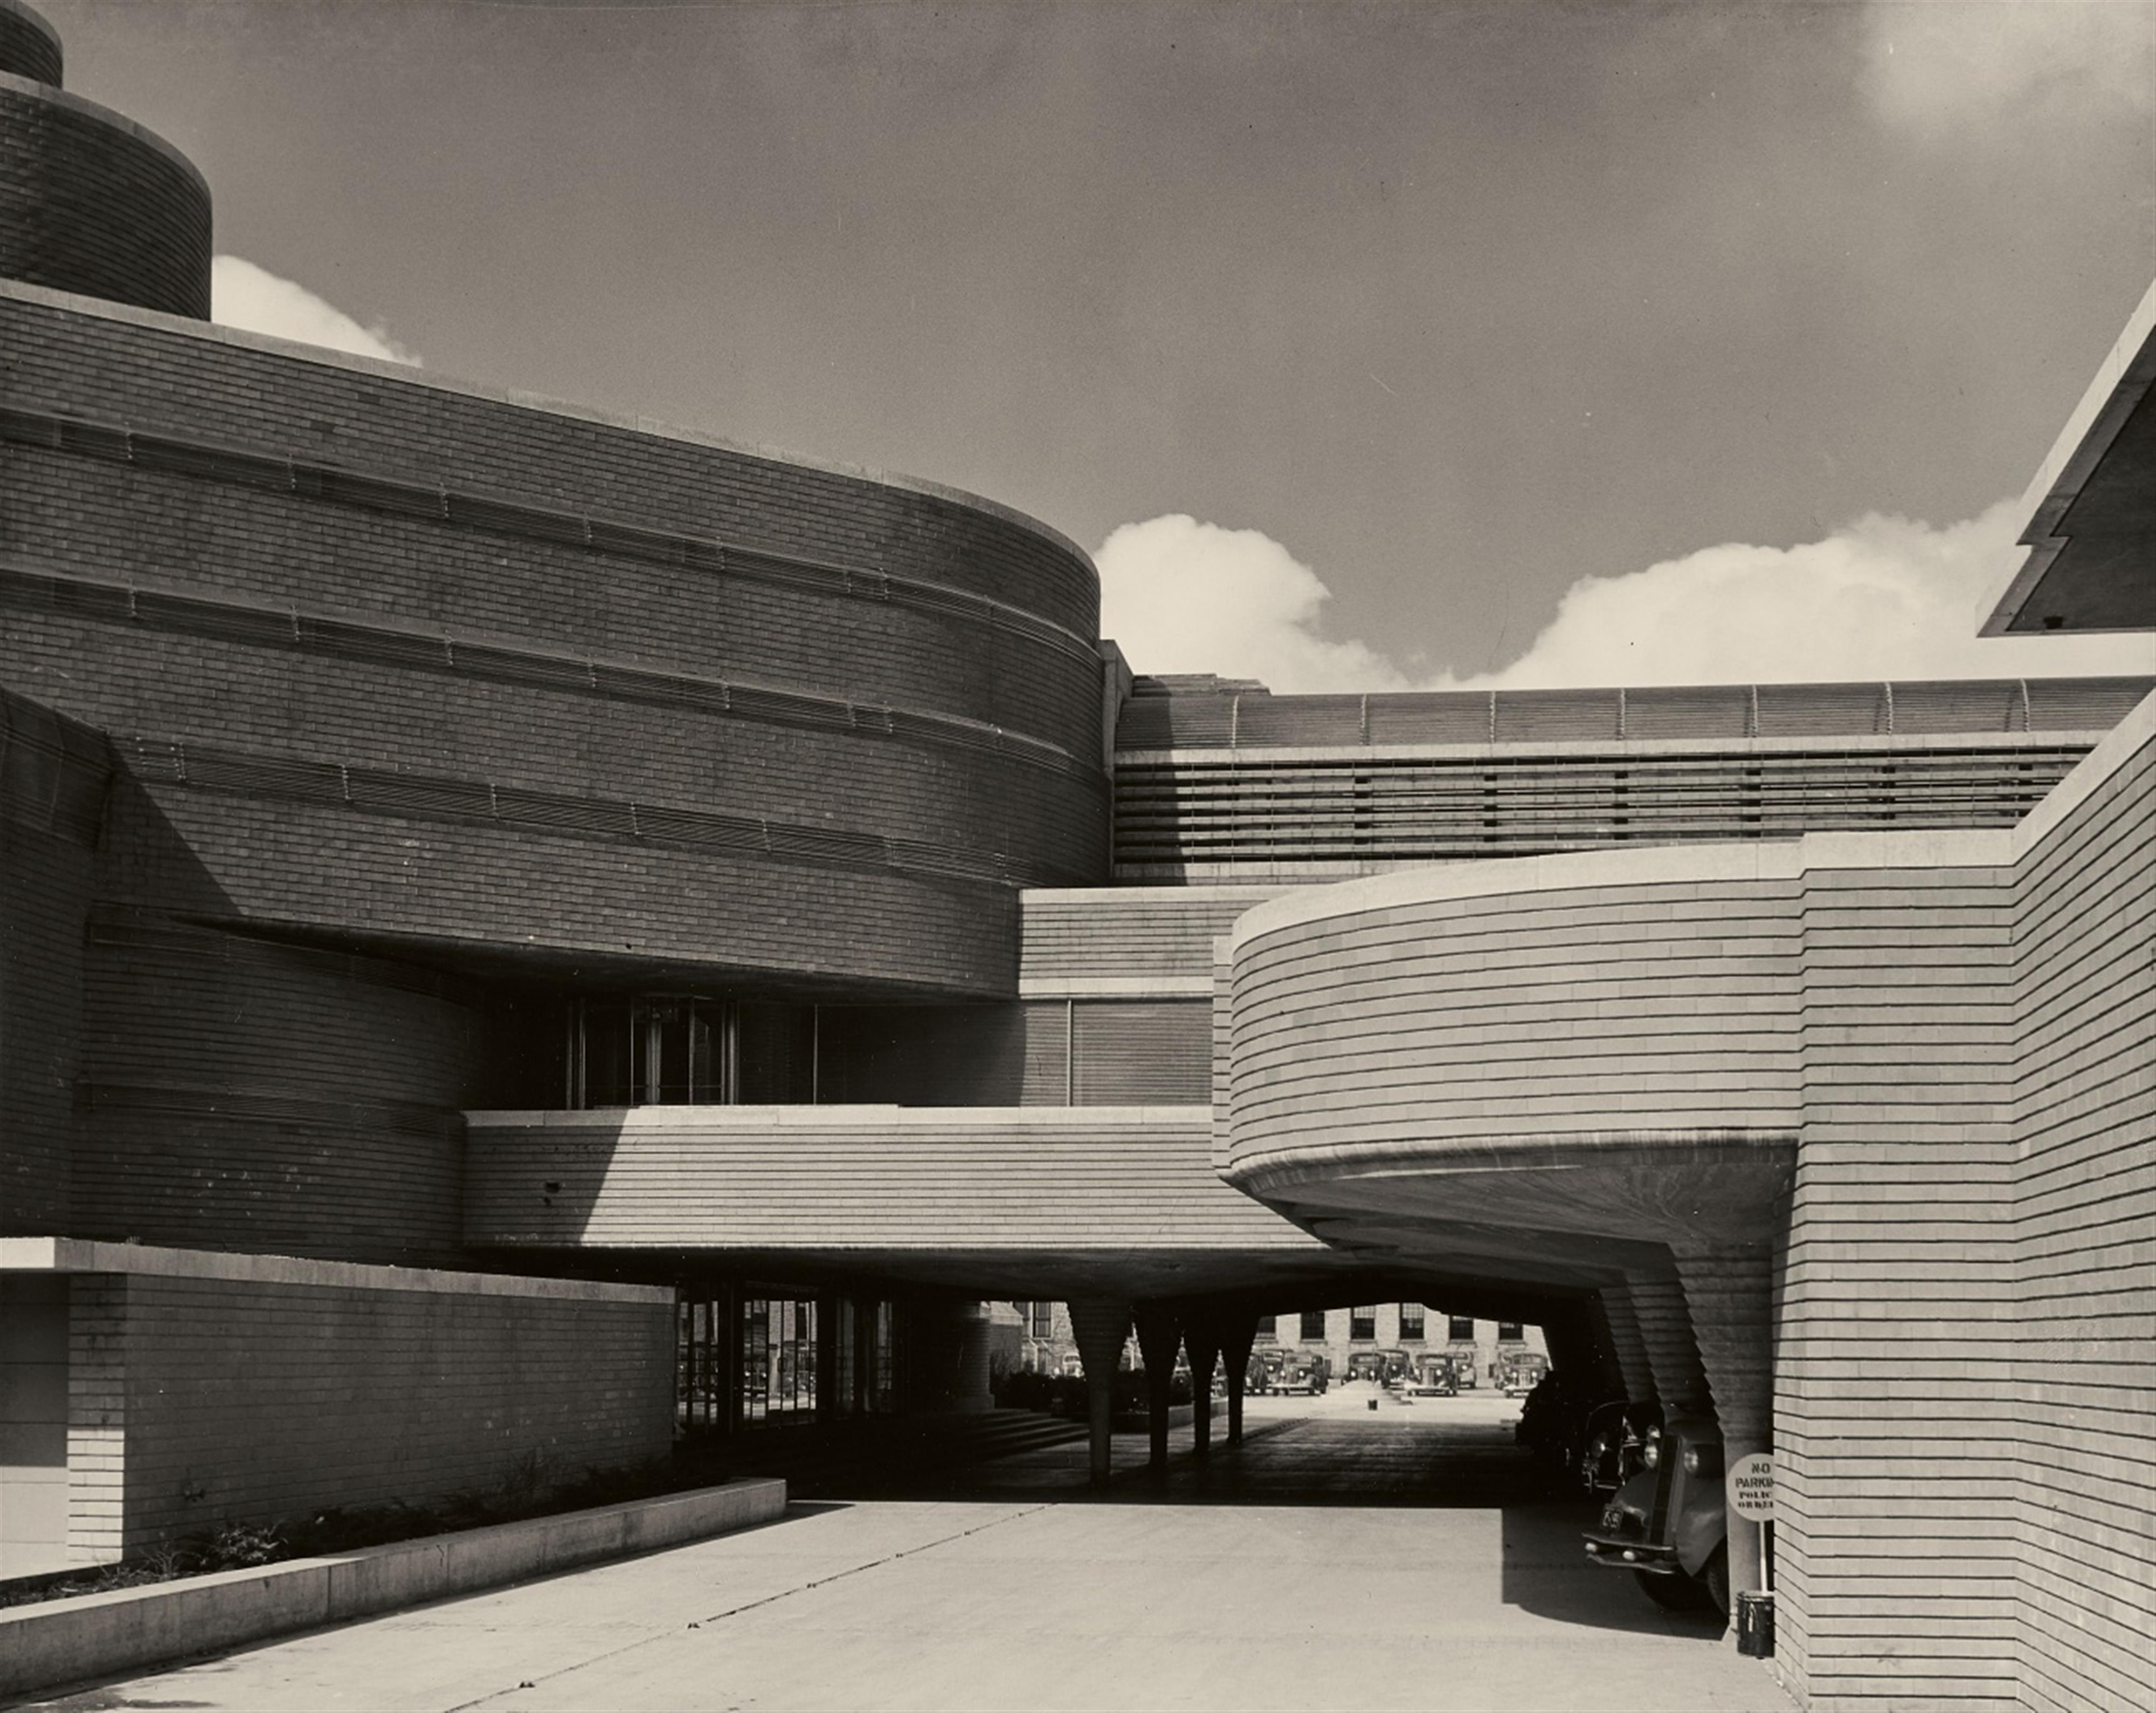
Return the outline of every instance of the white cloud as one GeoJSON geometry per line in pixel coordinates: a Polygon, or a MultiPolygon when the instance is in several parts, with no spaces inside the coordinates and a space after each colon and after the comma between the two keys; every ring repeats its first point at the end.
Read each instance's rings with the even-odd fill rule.
{"type": "Polygon", "coordinates": [[[1329,592],[1316,573],[1261,531],[1224,528],[1178,513],[1118,527],[1094,556],[1101,577],[1104,633],[1116,639],[1136,670],[1144,673],[1213,672],[1224,676],[1258,678],[1277,691],[1370,690],[1413,687],[1400,669],[1363,643],[1327,641],[1315,629],[1329,592]]]}
{"type": "Polygon", "coordinates": [[[304,287],[235,255],[217,255],[212,267],[213,321],[223,325],[362,356],[417,366],[421,359],[396,343],[378,324],[368,328],[304,287]]]}
{"type": "Polygon", "coordinates": [[[2037,109],[2114,123],[2122,110],[2147,113],[2156,102],[2156,9],[2142,0],[1893,0],[1866,8],[1863,39],[1866,87],[1881,117],[1938,141],[1966,143],[1974,132],[2008,126],[2037,109]]]}
{"type": "Polygon", "coordinates": [[[2148,672],[2156,669],[2156,639],[2143,636],[1979,639],[1979,608],[2024,553],[2015,543],[2020,505],[2002,500],[1974,519],[1941,528],[1902,518],[1869,514],[1821,541],[1783,549],[1736,544],[1713,546],[1616,578],[1584,579],[1567,592],[1554,618],[1518,662],[1471,682],[1493,687],[1855,680],[2148,672]]]}
{"type": "Polygon", "coordinates": [[[1871,514],[1820,541],[1780,548],[1733,544],[1712,546],[1618,577],[1582,579],[1563,597],[1556,614],[1520,659],[1497,671],[1466,677],[1416,675],[1362,642],[1324,640],[1313,628],[1328,592],[1317,575],[1265,536],[1168,516],[1116,530],[1101,550],[1105,627],[1140,672],[1209,671],[1260,679],[1278,692],[1863,680],[2156,672],[2156,639],[2145,635],[1979,639],[1980,606],[2020,560],[2018,503],[2002,500],[1974,520],[1945,527],[1871,514]]]}

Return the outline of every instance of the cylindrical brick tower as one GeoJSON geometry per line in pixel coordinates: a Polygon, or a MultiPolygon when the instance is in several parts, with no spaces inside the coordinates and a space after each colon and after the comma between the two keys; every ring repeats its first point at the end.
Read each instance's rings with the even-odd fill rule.
{"type": "Polygon", "coordinates": [[[63,57],[58,38],[44,19],[19,0],[0,0],[0,277],[207,321],[210,312],[211,200],[208,185],[192,163],[165,141],[121,116],[61,90],[63,57]]]}

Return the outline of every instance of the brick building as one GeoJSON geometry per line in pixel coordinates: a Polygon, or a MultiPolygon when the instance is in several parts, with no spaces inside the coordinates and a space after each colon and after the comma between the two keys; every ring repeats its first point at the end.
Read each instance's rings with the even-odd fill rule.
{"type": "MultiPolygon", "coordinates": [[[[1136,677],[1099,633],[1093,567],[1055,532],[983,500],[209,326],[209,193],[167,145],[62,89],[59,44],[18,0],[0,4],[0,1302],[6,1565],[100,1561],[221,1519],[444,1493],[536,1457],[571,1469],[649,1455],[677,1433],[980,1404],[997,1331],[983,1300],[1069,1305],[1009,1335],[1083,1353],[1098,1410],[1132,1324],[1158,1369],[1301,1329],[1427,1304],[1426,1342],[1536,1327],[1558,1367],[1702,1408],[1785,1460],[1780,1670],[1813,1705],[2131,1705],[2156,1699],[2149,1630],[2150,680],[2121,679],[1302,698],[1220,680],[1136,677]]],[[[1994,623],[2015,628],[2148,628],[2145,306],[2031,505],[2037,553],[1994,623]]]]}

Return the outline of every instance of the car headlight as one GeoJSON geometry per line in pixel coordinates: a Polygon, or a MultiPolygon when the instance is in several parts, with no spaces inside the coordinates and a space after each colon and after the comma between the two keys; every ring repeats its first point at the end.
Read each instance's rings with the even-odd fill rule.
{"type": "Polygon", "coordinates": [[[1719,1446],[1708,1445],[1687,1449],[1683,1456],[1683,1468],[1688,1475],[1713,1476],[1722,1473],[1722,1457],[1719,1446]]]}
{"type": "Polygon", "coordinates": [[[1641,1461],[1645,1468],[1651,1469],[1660,1468],[1661,1449],[1659,1439],[1650,1438],[1645,1443],[1641,1450],[1641,1461]]]}

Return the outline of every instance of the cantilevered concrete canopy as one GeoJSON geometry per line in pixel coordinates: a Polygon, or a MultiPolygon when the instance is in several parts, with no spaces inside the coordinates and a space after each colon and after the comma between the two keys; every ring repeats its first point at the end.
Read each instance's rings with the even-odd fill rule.
{"type": "Polygon", "coordinates": [[[2148,544],[2156,528],[2156,285],[2136,309],[2031,486],[2026,504],[2029,521],[2020,539],[2030,549],[2027,560],[1993,599],[1979,633],[1987,636],[2060,632],[2116,632],[2156,628],[2156,570],[2148,563],[2148,544]]]}

